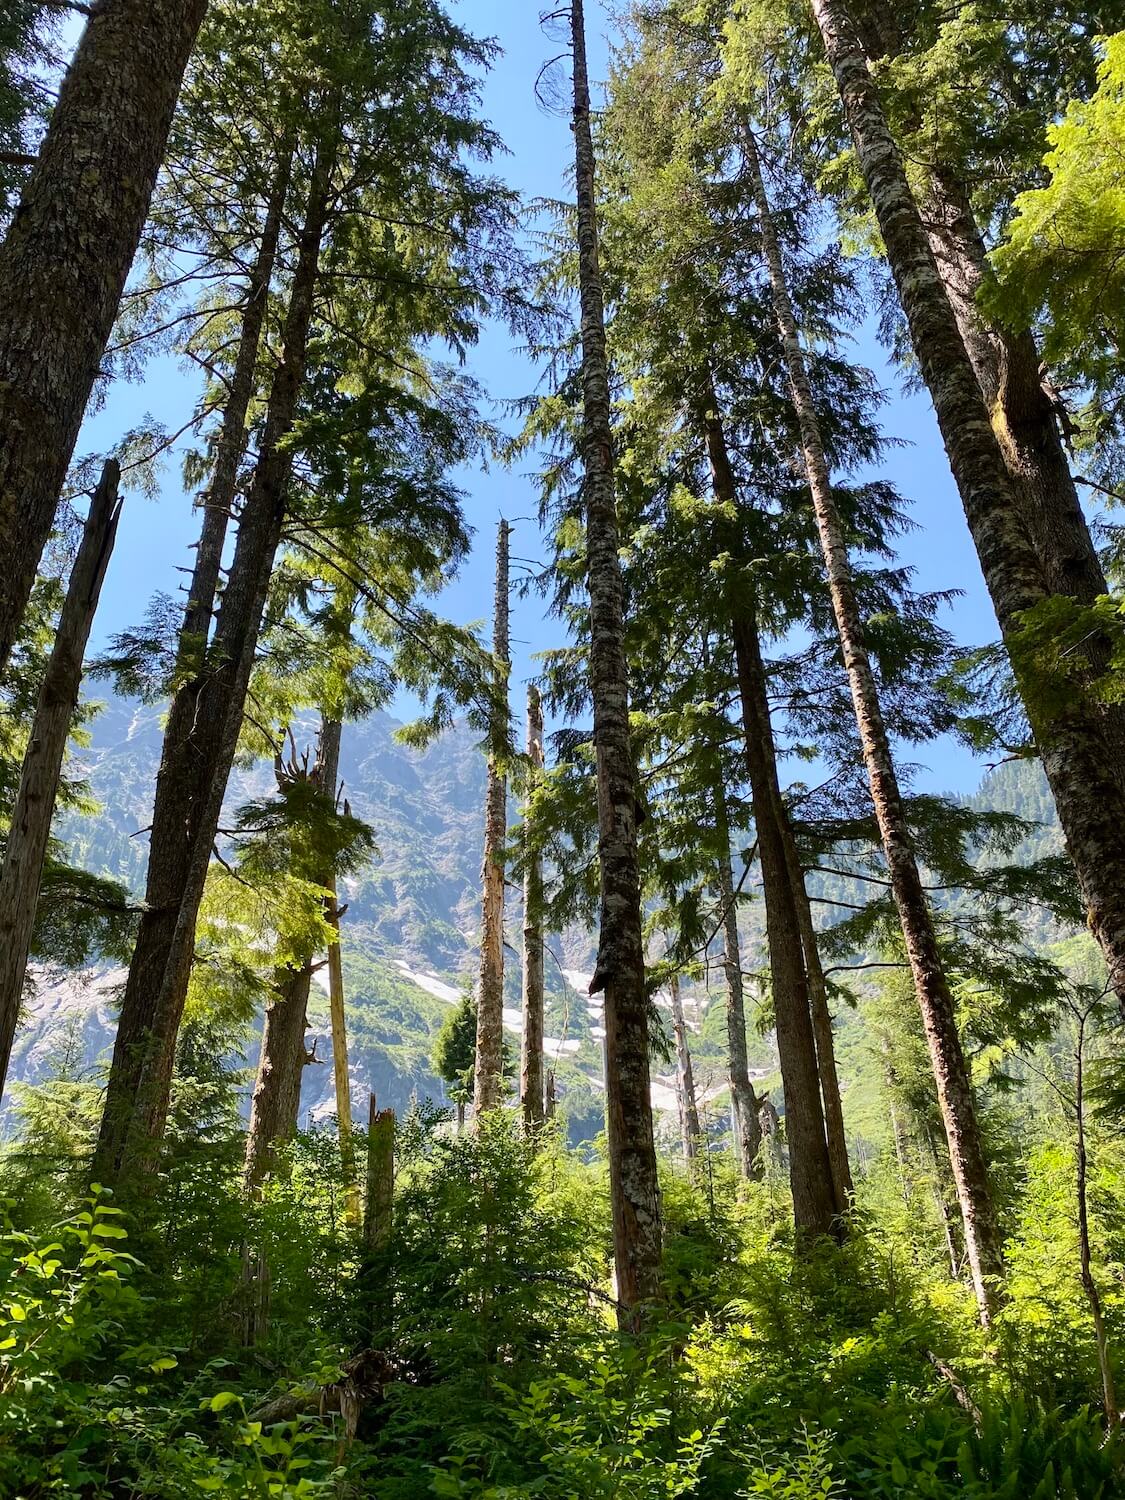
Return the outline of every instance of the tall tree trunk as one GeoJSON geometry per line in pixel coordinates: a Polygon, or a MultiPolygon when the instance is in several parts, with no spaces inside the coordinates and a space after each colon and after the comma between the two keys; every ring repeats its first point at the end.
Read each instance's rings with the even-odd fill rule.
{"type": "MultiPolygon", "coordinates": [[[[525,1131],[532,1132],[544,1122],[544,942],[542,914],[544,892],[541,858],[530,846],[524,855],[527,861],[523,895],[524,904],[520,1097],[525,1131]]],[[[530,765],[528,807],[544,766],[544,724],[539,689],[530,683],[527,692],[527,752],[530,765]]],[[[530,814],[525,810],[525,829],[530,814]]]]}
{"type": "MultiPolygon", "coordinates": [[[[952,164],[940,159],[930,163],[920,209],[931,250],[986,404],[1033,543],[1039,555],[1050,590],[1088,604],[1108,591],[1105,575],[1084,516],[1060,432],[1059,416],[1044,383],[1039,351],[1032,331],[991,326],[983,319],[977,294],[988,273],[984,238],[973,209],[968,185],[952,164]]],[[[856,24],[864,49],[872,61],[903,53],[909,44],[899,17],[883,0],[868,0],[856,7],[856,24]]],[[[1123,741],[1117,738],[1117,761],[1120,768],[1123,741]]],[[[1121,735],[1121,714],[1118,706],[1116,734],[1121,735]]],[[[911,126],[922,124],[916,115],[911,126]]]]}
{"type": "Polygon", "coordinates": [[[188,58],[206,9],[206,0],[116,0],[94,7],[64,82],[45,138],[0,251],[0,557],[0,670],[11,652],[53,521],[59,496],[147,214],[188,58]]]}
{"type": "MultiPolygon", "coordinates": [[[[935,261],[897,146],[889,129],[845,0],[810,0],[845,109],[889,261],[992,600],[1008,647],[1016,647],[1023,613],[1053,596],[1050,582],[1028,534],[1027,524],[935,261]]],[[[1039,703],[1035,684],[1021,668],[1015,651],[1023,697],[1089,911],[1089,924],[1105,954],[1114,989],[1125,1006],[1125,838],[1125,797],[1106,735],[1077,679],[1072,702],[1049,712],[1039,703]]]]}
{"type": "Polygon", "coordinates": [[[240,519],[236,548],[211,647],[202,674],[178,690],[169,713],[152,823],[146,903],[122,1004],[95,1163],[102,1182],[148,1166],[164,1131],[178,1030],[190,975],[196,922],[226,786],[237,743],[273,562],[281,537],[292,458],[284,441],[291,431],[304,378],[308,338],[313,315],[320,250],[327,221],[333,150],[322,144],[317,153],[284,330],[283,355],[272,384],[257,467],[240,519]]]}
{"type": "Polygon", "coordinates": [[[737,1159],[743,1177],[752,1178],[760,1172],[759,1156],[762,1140],[760,1105],[749,1076],[744,989],[736,898],[729,857],[730,838],[725,791],[717,784],[714,799],[716,828],[722,849],[716,871],[716,886],[722,910],[724,938],[723,965],[727,991],[728,1072],[737,1159]]]}
{"type": "MultiPolygon", "coordinates": [[[[494,751],[488,761],[482,877],[482,919],[474,1078],[474,1107],[478,1118],[490,1109],[500,1106],[504,1099],[503,1054],[505,845],[507,830],[507,781],[494,751]]],[[[499,688],[506,694],[510,655],[509,632],[509,524],[503,520],[499,523],[496,553],[493,652],[499,667],[499,688]]]]}
{"type": "Polygon", "coordinates": [[[669,988],[677,1062],[677,1086],[682,1144],[685,1160],[691,1163],[697,1157],[701,1135],[700,1121],[688,1035],[678,976],[672,975],[669,981],[669,988]]]}
{"type": "Polygon", "coordinates": [[[336,877],[332,876],[329,921],[334,933],[328,951],[329,990],[335,1097],[347,1220],[353,1228],[359,1228],[361,1220],[361,1207],[354,1146],[346,1020],[346,1009],[340,938],[341,909],[337,900],[336,877]]]}
{"type": "MultiPolygon", "coordinates": [[[[752,604],[740,600],[732,602],[732,633],[765,904],[771,974],[785,1107],[795,1225],[800,1234],[816,1235],[830,1232],[847,1205],[837,1203],[828,1151],[802,941],[794,894],[789,875],[782,824],[784,813],[779,786],[765,672],[752,604]]],[[[739,495],[716,399],[712,391],[700,419],[717,500],[736,509],[739,495]]]]}
{"type": "Polygon", "coordinates": [[[116,461],[107,461],[92,500],[58,624],[54,645],[44,676],[25,754],[0,872],[0,1090],[2,1094],[21,1005],[41,883],[65,750],[81,686],[83,659],[117,529],[121,509],[117,498],[120,471],[116,461]]]}
{"type": "MultiPolygon", "coordinates": [[[[307,1008],[316,954],[308,952],[298,967],[279,970],[274,978],[273,995],[266,1007],[259,1060],[249,1119],[243,1180],[248,1194],[253,1195],[267,1176],[277,1171],[279,1149],[296,1134],[304,1067],[312,1060],[306,1050],[307,1008]]],[[[324,722],[321,729],[316,760],[307,778],[326,796],[335,797],[339,777],[340,729],[338,722],[324,722]]],[[[287,769],[278,755],[275,770],[280,789],[300,771],[295,764],[287,769]]],[[[325,868],[316,877],[326,889],[332,881],[332,869],[325,868]]]]}
{"type": "Polygon", "coordinates": [[[582,0],[571,0],[579,280],[580,284],[587,566],[590,607],[590,675],[597,768],[601,902],[598,957],[589,992],[605,994],[607,1127],[617,1289],[626,1324],[640,1326],[645,1306],[657,1296],[661,1256],[661,1210],[651,1107],[648,1019],[637,842],[636,776],[630,741],[628,675],[624,647],[623,590],[619,559],[611,407],[595,194],[595,168],[582,0]]]}
{"type": "Polygon", "coordinates": [[[839,1216],[848,1206],[836,1202],[823,1113],[820,1082],[799,921],[789,874],[781,825],[782,811],[764,670],[755,623],[740,612],[734,620],[733,635],[743,715],[747,761],[763,885],[777,1038],[781,1066],[795,1225],[800,1235],[824,1235],[839,1227],[839,1216]]]}
{"type": "Polygon", "coordinates": [[[210,482],[199,503],[204,515],[179,640],[179,664],[197,670],[205,652],[214,610],[228,525],[233,511],[240,465],[246,447],[248,414],[257,387],[259,358],[270,290],[276,264],[283,217],[292,172],[293,146],[287,143],[282,147],[271,186],[257,255],[248,279],[238,345],[220,431],[215,445],[214,462],[210,482]]]}
{"type": "Polygon", "coordinates": [[[826,1134],[836,1200],[840,1212],[846,1212],[854,1194],[846,1137],[841,1093],[836,1062],[833,1024],[828,1002],[827,986],[821,961],[804,873],[786,808],[783,814],[783,829],[789,873],[792,884],[802,941],[825,1119],[826,1134]]]}
{"type": "Polygon", "coordinates": [[[746,149],[777,317],[836,624],[841,643],[871,793],[931,1058],[965,1230],[967,1251],[982,1319],[987,1325],[993,1311],[1004,1262],[970,1079],[957,1027],[955,1009],[917,862],[869,655],[843,527],[832,491],[823,440],[755,141],[748,130],[746,149]]]}

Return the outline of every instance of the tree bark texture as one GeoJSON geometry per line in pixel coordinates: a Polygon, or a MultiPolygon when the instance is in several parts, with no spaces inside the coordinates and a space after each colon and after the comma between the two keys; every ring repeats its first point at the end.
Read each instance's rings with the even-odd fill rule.
{"type": "MultiPolygon", "coordinates": [[[[838,86],[919,363],[934,404],[939,426],[1002,632],[1010,647],[1016,646],[1023,613],[1052,597],[1052,583],[1031,540],[1028,524],[932,252],[899,151],[891,133],[845,0],[810,0],[838,86]]],[[[1087,905],[1090,926],[1105,955],[1114,989],[1125,1005],[1125,797],[1104,724],[1091,709],[1077,679],[1070,703],[1048,710],[1040,705],[1035,684],[1022,672],[1020,687],[1087,905]]]]}
{"type": "Polygon", "coordinates": [[[238,739],[273,562],[281,536],[292,459],[284,441],[292,427],[304,378],[309,331],[312,323],[320,249],[327,220],[332,152],[324,145],[317,154],[285,323],[282,358],[273,379],[254,478],[240,517],[235,551],[212,642],[201,674],[178,690],[168,716],[152,823],[146,903],[123,1000],[95,1163],[101,1181],[110,1181],[150,1163],[166,1121],[177,1034],[190,975],[196,923],[225,790],[238,739]]]}
{"type": "Polygon", "coordinates": [[[739,612],[732,625],[743,717],[747,760],[762,877],[778,1048],[781,1066],[795,1227],[800,1235],[812,1236],[830,1234],[847,1206],[836,1201],[826,1135],[817,1058],[798,914],[787,864],[781,820],[783,816],[764,669],[754,620],[739,612]]]}
{"type": "MultiPolygon", "coordinates": [[[[716,888],[722,908],[724,940],[723,963],[727,992],[728,1072],[736,1153],[741,1174],[748,1179],[759,1175],[762,1133],[759,1115],[760,1105],[749,1076],[744,987],[735,891],[728,852],[720,854],[716,872],[716,888]]],[[[730,841],[725,792],[718,786],[715,795],[715,819],[720,841],[729,852],[730,841]]]]}
{"type": "Polygon", "coordinates": [[[847,1145],[841,1093],[836,1062],[833,1024],[828,1002],[828,994],[805,878],[787,810],[784,810],[782,826],[788,865],[801,934],[825,1120],[826,1133],[836,1201],[842,1213],[850,1206],[854,1191],[847,1145]]]}
{"type": "Polygon", "coordinates": [[[619,560],[611,408],[595,194],[595,167],[582,0],[571,0],[574,117],[583,396],[587,573],[590,602],[590,676],[597,769],[601,903],[598,955],[590,992],[605,994],[607,1127],[617,1288],[626,1324],[640,1326],[644,1307],[657,1295],[661,1253],[661,1211],[651,1108],[648,1020],[638,857],[636,776],[630,740],[628,676],[624,648],[623,587],[619,560]]]}
{"type": "Polygon", "coordinates": [[[6,663],[19,629],[88,402],[140,238],[164,152],[186,65],[206,8],[206,0],[117,0],[94,7],[63,83],[46,136],[0,250],[0,557],[0,669],[6,663]]]}
{"type": "MultiPolygon", "coordinates": [[[[504,1101],[503,1050],[505,849],[507,830],[507,782],[502,769],[493,753],[488,762],[482,871],[482,916],[474,1081],[474,1107],[478,1118],[486,1111],[500,1106],[504,1101]]],[[[501,684],[506,692],[510,654],[509,629],[509,550],[510,526],[504,521],[499,522],[496,553],[493,653],[498,665],[501,684]]]]}
{"type": "Polygon", "coordinates": [[[677,1089],[683,1154],[688,1163],[694,1162],[699,1150],[701,1131],[688,1034],[678,976],[673,975],[669,982],[669,990],[677,1064],[677,1089]]]}
{"type": "MultiPolygon", "coordinates": [[[[273,994],[265,1010],[260,1053],[249,1119],[243,1180],[248,1194],[254,1194],[266,1177],[277,1172],[279,1151],[297,1131],[304,1066],[312,1061],[306,1049],[307,1009],[316,954],[308,952],[299,967],[279,970],[274,978],[273,994]]],[[[323,723],[316,760],[307,778],[324,794],[334,798],[339,777],[340,729],[338,722],[323,723]]],[[[275,767],[279,788],[302,772],[295,762],[286,769],[278,755],[275,767]]],[[[318,882],[328,888],[332,879],[331,869],[318,871],[318,882]]]]}
{"type": "Polygon", "coordinates": [[[370,1094],[369,1111],[364,1238],[365,1247],[370,1252],[384,1247],[391,1233],[393,1209],[395,1116],[393,1109],[378,1111],[375,1095],[370,1094]]]}
{"type": "MultiPolygon", "coordinates": [[[[803,461],[811,493],[832,605],[850,688],[870,790],[928,1044],[965,1228],[968,1255],[982,1320],[990,1321],[1003,1268],[1002,1251],[968,1067],[961,1047],[954,1006],[913,845],[869,654],[843,526],[834,496],[819,422],[754,136],[748,131],[746,150],[793,402],[801,435],[803,461]]],[[[805,887],[795,849],[791,848],[794,876],[805,887]]],[[[826,1043],[830,1041],[832,1024],[828,1021],[826,1043]]],[[[815,949],[815,935],[806,934],[815,949]]]]}
{"type": "Polygon", "coordinates": [[[291,177],[293,150],[288,145],[283,148],[273,178],[256,258],[248,279],[238,347],[228,389],[228,397],[215,449],[211,481],[200,501],[203,517],[189,592],[180,633],[179,654],[181,665],[200,660],[205,650],[214,612],[224,547],[237,490],[239,468],[246,448],[248,414],[258,384],[261,343],[277,256],[283,217],[291,177]]]}
{"type": "MultiPolygon", "coordinates": [[[[545,950],[542,917],[544,887],[541,860],[538,853],[529,848],[526,855],[527,862],[523,894],[524,903],[520,1096],[524,1127],[529,1134],[544,1123],[545,1108],[544,1081],[544,965],[545,950]]],[[[541,776],[544,765],[544,723],[539,689],[530,683],[527,692],[527,748],[531,792],[541,776]]]]}
{"type": "Polygon", "coordinates": [[[340,938],[340,909],[337,897],[335,875],[330,884],[331,891],[329,921],[334,931],[328,950],[328,963],[330,1014],[337,1124],[344,1184],[346,1217],[353,1228],[360,1228],[361,1212],[355,1153],[351,1104],[349,1062],[347,1042],[346,1007],[340,938]]]}
{"type": "Polygon", "coordinates": [[[20,1011],[41,883],[65,750],[81,686],[83,658],[117,531],[120,509],[118,500],[119,466],[112,460],[106,463],[91,503],[58,624],[55,641],[44,676],[25,754],[0,873],[0,1090],[2,1094],[20,1011]]]}

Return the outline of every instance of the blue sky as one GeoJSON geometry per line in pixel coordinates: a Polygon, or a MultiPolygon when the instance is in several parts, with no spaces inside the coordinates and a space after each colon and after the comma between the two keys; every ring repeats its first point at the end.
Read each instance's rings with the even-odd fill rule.
{"type": "MultiPolygon", "coordinates": [[[[919,529],[903,540],[901,555],[916,568],[919,587],[964,591],[945,621],[958,638],[970,644],[993,638],[997,630],[928,400],[902,394],[874,339],[864,338],[856,350],[893,393],[883,421],[887,431],[909,445],[891,452],[883,471],[909,500],[919,529]]],[[[542,63],[562,49],[539,30],[536,0],[462,0],[453,7],[459,21],[478,34],[497,36],[505,51],[485,84],[484,110],[510,150],[497,167],[527,197],[561,195],[572,142],[567,120],[544,112],[534,96],[534,83],[542,63]]],[[[128,499],[95,630],[95,645],[140,620],[151,592],[176,590],[191,559],[196,523],[174,459],[165,468],[158,501],[134,495],[128,499]]],[[[491,607],[493,551],[497,519],[530,516],[536,509],[535,489],[526,474],[497,469],[463,475],[467,518],[475,534],[473,557],[439,601],[440,610],[462,623],[485,619],[491,607]]],[[[173,360],[151,365],[143,385],[115,387],[103,409],[87,423],[78,451],[104,450],[147,411],[175,431],[189,413],[193,387],[173,360]]],[[[499,403],[531,391],[537,376],[503,330],[489,328],[472,358],[473,371],[499,403]]],[[[513,706],[522,717],[522,686],[531,672],[532,653],[558,643],[558,622],[545,618],[541,600],[513,601],[513,706]]],[[[968,790],[976,787],[982,769],[960,747],[938,743],[910,756],[927,762],[915,783],[929,790],[968,790]]],[[[587,0],[592,76],[605,76],[609,22],[597,0],[587,0]]],[[[525,520],[517,525],[512,551],[527,556],[539,552],[536,529],[525,520]]]]}

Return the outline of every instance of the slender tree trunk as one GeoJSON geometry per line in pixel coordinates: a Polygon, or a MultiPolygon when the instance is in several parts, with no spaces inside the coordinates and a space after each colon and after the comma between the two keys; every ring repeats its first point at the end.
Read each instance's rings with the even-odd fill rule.
{"type": "Polygon", "coordinates": [[[54,646],[44,676],[25,754],[0,872],[0,1090],[2,1094],[20,1010],[42,878],[65,750],[81,686],[83,659],[121,514],[117,497],[120,469],[113,460],[107,462],[92,500],[58,624],[54,646]]]}
{"type": "MultiPolygon", "coordinates": [[[[273,995],[266,1007],[258,1068],[251,1104],[243,1179],[248,1194],[253,1195],[267,1176],[277,1171],[279,1148],[292,1139],[297,1129],[304,1067],[312,1060],[306,1049],[307,1009],[316,955],[308,951],[299,967],[279,970],[274,978],[273,995]]],[[[307,778],[325,795],[334,798],[339,777],[340,724],[324,722],[321,729],[316,761],[307,778]]],[[[301,772],[295,764],[287,769],[278,755],[275,771],[280,789],[301,772]]],[[[326,868],[318,872],[319,883],[328,888],[333,872],[326,868]]]]}
{"type": "Polygon", "coordinates": [[[359,1228],[361,1212],[354,1146],[346,1020],[346,1010],[340,938],[340,909],[336,894],[336,881],[333,875],[329,920],[335,934],[328,948],[328,967],[335,1096],[347,1219],[352,1228],[359,1228]]]}
{"type": "Polygon", "coordinates": [[[1111,1431],[1119,1425],[1121,1419],[1117,1404],[1114,1376],[1100,1295],[1093,1273],[1089,1224],[1088,1197],[1088,1164],[1085,1125],[1085,1039],[1088,1011],[1078,1015],[1078,1039],[1075,1053],[1076,1063],[1075,1110],[1077,1133],[1076,1160],[1076,1186],[1080,1255],[1080,1277],[1091,1311],[1103,1392],[1103,1405],[1107,1426],[1111,1431]]]}
{"type": "Polygon", "coordinates": [[[197,671],[207,644],[217,594],[224,545],[236,495],[239,469],[246,446],[248,412],[257,387],[260,350],[292,169],[293,147],[287,143],[282,149],[271,186],[257,255],[249,276],[237,351],[228,389],[228,397],[216,445],[210,483],[200,502],[203,519],[179,642],[180,667],[189,664],[197,671]]]}
{"type": "Polygon", "coordinates": [[[826,1135],[838,1212],[848,1212],[854,1193],[847,1144],[840,1086],[836,1063],[833,1023],[828,1003],[828,993],[805,878],[787,810],[783,810],[782,826],[788,865],[801,934],[825,1119],[826,1135]]]}
{"type": "Polygon", "coordinates": [[[841,643],[871,793],[931,1058],[965,1230],[967,1250],[982,1321],[990,1322],[1003,1269],[1002,1251],[969,1073],[962,1050],[954,1006],[916,858],[866,641],[843,526],[833,494],[821,431],[753,133],[746,132],[746,154],[758,210],[777,317],[836,624],[841,643]]]}
{"type": "Polygon", "coordinates": [[[745,1178],[752,1178],[759,1174],[762,1133],[759,1116],[760,1104],[749,1076],[744,989],[736,898],[729,857],[730,838],[725,792],[717,784],[714,798],[716,828],[722,849],[716,872],[716,887],[722,907],[724,939],[723,965],[727,991],[727,1015],[729,1082],[736,1150],[740,1171],[745,1178]]]}
{"type": "MultiPolygon", "coordinates": [[[[543,882],[541,859],[537,851],[528,848],[524,885],[524,904],[520,1099],[525,1130],[531,1133],[544,1122],[544,940],[542,924],[543,882]]],[[[544,723],[539,691],[534,684],[529,684],[527,692],[527,752],[530,764],[528,807],[544,766],[544,723]]],[[[525,829],[530,812],[525,810],[525,829]]]]}
{"type": "Polygon", "coordinates": [[[733,634],[743,714],[747,760],[763,884],[777,1037],[781,1065],[795,1226],[800,1234],[813,1236],[831,1233],[843,1206],[837,1204],[828,1149],[800,926],[788,870],[781,821],[781,800],[764,670],[755,623],[740,613],[734,621],[733,634]]]}
{"type": "Polygon", "coordinates": [[[678,976],[673,975],[669,982],[669,988],[677,1062],[677,1092],[679,1107],[682,1146],[686,1162],[693,1163],[697,1157],[701,1135],[700,1121],[688,1035],[678,976]]]}
{"type": "Polygon", "coordinates": [[[595,168],[582,0],[571,0],[579,278],[580,282],[587,564],[590,601],[590,675],[597,768],[601,901],[598,957],[589,992],[605,994],[607,1126],[617,1288],[626,1324],[637,1327],[657,1293],[661,1256],[661,1210],[651,1107],[648,1020],[637,843],[636,777],[630,741],[628,675],[624,647],[624,608],[618,544],[611,407],[595,194],[595,168]]]}
{"type": "MultiPolygon", "coordinates": [[[[488,1110],[501,1106],[504,1098],[503,1055],[505,844],[507,831],[507,789],[505,776],[494,752],[488,762],[482,878],[482,919],[474,1078],[474,1107],[478,1120],[488,1110]]],[[[502,520],[498,529],[496,557],[493,652],[499,667],[500,687],[506,693],[510,655],[509,634],[509,524],[502,520]]]]}
{"type": "Polygon", "coordinates": [[[152,824],[146,903],[121,1010],[95,1164],[100,1181],[110,1181],[150,1163],[166,1121],[176,1041],[190,974],[196,922],[226,786],[237,743],[273,562],[281,537],[292,458],[284,441],[292,429],[304,376],[308,338],[313,316],[320,248],[326,226],[333,153],[324,145],[318,150],[285,324],[282,361],[274,377],[254,479],[240,517],[237,544],[212,643],[202,675],[179,689],[169,714],[152,824]]]}
{"type": "Polygon", "coordinates": [[[379,1112],[373,1092],[369,1099],[369,1113],[367,1167],[367,1187],[364,1220],[364,1242],[368,1251],[375,1251],[384,1247],[391,1233],[393,1210],[395,1113],[390,1108],[379,1112]]]}
{"type": "Polygon", "coordinates": [[[1022,614],[1052,597],[1051,582],[1029,537],[1028,526],[931,249],[897,146],[890,132],[845,0],[810,0],[848,119],[921,369],[932,398],[941,432],[985,577],[1005,639],[1013,653],[1023,697],[1089,911],[1089,924],[1105,954],[1114,989],[1125,1006],[1125,797],[1114,761],[1113,749],[1077,678],[1072,702],[1049,712],[1040,703],[1036,685],[1019,662],[1018,643],[1022,614]]]}
{"type": "MultiPolygon", "coordinates": [[[[732,603],[732,634],[743,717],[744,734],[762,876],[777,1034],[782,1074],[795,1224],[799,1233],[814,1235],[829,1233],[845,1205],[836,1202],[827,1143],[803,949],[793,889],[789,876],[782,825],[784,811],[779,787],[764,665],[752,605],[740,600],[732,603]]],[[[716,498],[726,506],[737,507],[739,493],[713,391],[700,418],[716,498]]]]}
{"type": "Polygon", "coordinates": [[[53,522],[59,495],[147,214],[188,58],[206,8],[206,0],[116,0],[94,7],[60,92],[49,128],[0,251],[0,557],[0,670],[11,652],[53,522]]]}

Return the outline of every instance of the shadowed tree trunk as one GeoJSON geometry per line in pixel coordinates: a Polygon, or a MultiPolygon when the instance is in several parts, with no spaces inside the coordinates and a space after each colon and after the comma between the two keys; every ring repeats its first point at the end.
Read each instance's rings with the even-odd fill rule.
{"type": "Polygon", "coordinates": [[[698,1152],[701,1132],[691,1055],[678,975],[673,975],[669,981],[669,989],[677,1063],[677,1085],[682,1147],[686,1162],[694,1162],[698,1152]]]}
{"type": "Polygon", "coordinates": [[[637,843],[636,777],[630,741],[628,676],[624,647],[623,591],[619,556],[610,396],[595,194],[595,168],[582,0],[571,0],[579,284],[581,319],[587,574],[590,603],[590,676],[597,769],[601,902],[598,955],[590,993],[605,992],[606,1103],[617,1294],[626,1325],[639,1328],[645,1306],[657,1297],[661,1254],[661,1211],[651,1108],[648,1020],[637,843]]]}
{"type": "MultiPolygon", "coordinates": [[[[828,1234],[847,1205],[836,1200],[828,1151],[802,941],[793,889],[789,876],[782,823],[784,811],[780,795],[764,665],[751,601],[740,599],[731,603],[732,632],[754,817],[762,875],[776,1025],[782,1075],[795,1225],[799,1232],[811,1235],[828,1234]]],[[[737,487],[716,400],[710,399],[700,420],[716,499],[734,510],[738,505],[737,487]]]]}
{"type": "MultiPolygon", "coordinates": [[[[296,1134],[304,1067],[312,1060],[306,1049],[307,1010],[315,956],[310,951],[301,967],[279,970],[274,979],[273,996],[266,1006],[258,1068],[251,1104],[243,1179],[248,1193],[253,1195],[265,1178],[277,1170],[279,1149],[296,1134]]],[[[338,780],[340,744],[339,724],[324,723],[321,730],[316,761],[307,777],[324,795],[334,796],[338,780]]],[[[279,754],[274,766],[279,788],[302,774],[295,760],[284,767],[279,754]]],[[[319,884],[329,886],[332,870],[319,871],[319,884]]]]}
{"type": "Polygon", "coordinates": [[[92,500],[57,627],[56,638],[44,676],[24,758],[0,873],[0,1090],[2,1094],[21,1005],[41,883],[65,750],[81,686],[83,659],[121,514],[118,500],[119,466],[112,460],[106,463],[92,500]]]}
{"type": "Polygon", "coordinates": [[[799,920],[786,857],[774,743],[770,721],[765,673],[755,624],[741,614],[734,620],[733,635],[743,716],[747,760],[763,885],[778,1048],[780,1057],[795,1225],[799,1233],[815,1236],[831,1233],[848,1206],[837,1202],[827,1144],[820,1083],[799,920]]]}
{"type": "Polygon", "coordinates": [[[755,141],[747,131],[746,150],[792,397],[800,428],[804,464],[810,488],[833,609],[852,696],[868,780],[932,1062],[965,1231],[967,1251],[982,1320],[987,1324],[994,1310],[998,1281],[1003,1272],[1002,1252],[968,1068],[963,1055],[952,998],[916,858],[866,640],[841,518],[833,494],[822,436],[755,141]]]}
{"type": "Polygon", "coordinates": [[[45,138],[0,251],[0,558],[0,669],[7,662],[23,616],[88,401],[144,225],[188,59],[206,9],[206,0],[116,0],[94,7],[65,78],[45,138]]]}
{"type": "Polygon", "coordinates": [[[258,382],[259,356],[292,167],[293,147],[284,146],[272,182],[256,259],[249,276],[236,356],[231,374],[223,420],[215,446],[211,480],[199,504],[203,514],[199,541],[179,638],[179,665],[197,668],[205,650],[215,606],[224,547],[236,494],[239,468],[246,446],[248,413],[258,382]]]}
{"type": "Polygon", "coordinates": [[[1023,698],[1088,907],[1088,922],[1103,949],[1117,996],[1125,1004],[1125,795],[1114,761],[1113,748],[1077,676],[1071,701],[1047,711],[1018,652],[1022,614],[1052,598],[1052,582],[1029,536],[1028,524],[935,261],[904,167],[844,0],[812,0],[812,7],[838,87],[921,370],[933,401],[939,426],[1002,632],[1013,654],[1023,698]]]}
{"type": "MultiPolygon", "coordinates": [[[[716,873],[716,887],[722,907],[724,940],[723,965],[727,991],[727,1018],[729,1081],[736,1152],[742,1176],[749,1178],[759,1175],[762,1133],[759,1115],[760,1105],[749,1076],[744,989],[736,898],[728,852],[720,855],[716,873]]],[[[715,821],[721,847],[729,852],[730,841],[725,792],[718,785],[715,794],[715,821]]]]}
{"type": "Polygon", "coordinates": [[[196,923],[225,789],[237,743],[273,562],[280,541],[292,459],[284,441],[291,431],[304,378],[308,338],[312,320],[320,250],[327,219],[333,152],[323,144],[317,153],[283,336],[283,354],[272,384],[255,474],[239,522],[237,544],[213,639],[202,674],[179,689],[168,715],[152,825],[145,911],[126,984],[95,1161],[97,1178],[106,1182],[150,1165],[165,1126],[177,1036],[190,974],[196,923]]]}
{"type": "MultiPolygon", "coordinates": [[[[501,1105],[504,1097],[503,1052],[505,840],[507,832],[507,789],[505,776],[493,752],[488,763],[482,872],[482,917],[474,1079],[474,1108],[478,1118],[486,1111],[501,1105]]],[[[503,520],[499,523],[496,553],[493,652],[499,667],[501,690],[506,693],[509,665],[509,524],[503,520]]]]}
{"type": "MultiPolygon", "coordinates": [[[[335,1096],[339,1142],[345,1193],[346,1216],[352,1228],[359,1228],[361,1220],[360,1192],[357,1174],[353,1132],[346,1019],[346,1007],[340,937],[340,923],[343,910],[338,903],[336,877],[333,873],[329,886],[328,920],[333,932],[328,951],[329,996],[335,1096]]],[[[326,733],[332,729],[339,736],[339,722],[326,726],[326,733]]]]}
{"type": "Polygon", "coordinates": [[[833,1023],[828,1003],[828,995],[805,878],[787,810],[783,817],[783,833],[802,941],[825,1119],[826,1134],[836,1200],[842,1211],[851,1204],[854,1191],[847,1146],[841,1094],[836,1063],[833,1023]]]}
{"type": "MultiPolygon", "coordinates": [[[[529,849],[524,883],[524,904],[520,1099],[525,1130],[531,1132],[543,1123],[545,1106],[543,1041],[544,1033],[544,939],[542,926],[543,882],[541,858],[537,852],[529,849]]],[[[529,801],[544,764],[544,723],[539,691],[534,684],[529,684],[527,692],[527,752],[530,764],[529,801]]]]}

